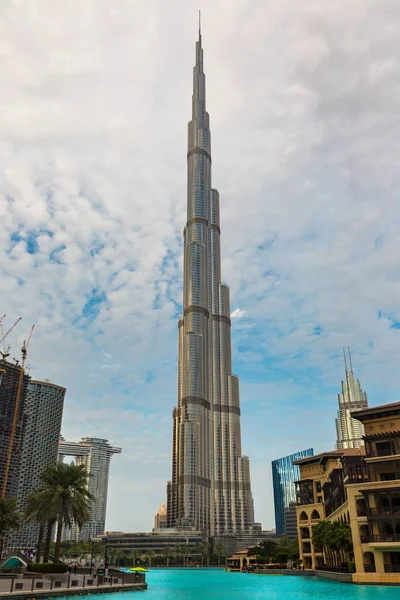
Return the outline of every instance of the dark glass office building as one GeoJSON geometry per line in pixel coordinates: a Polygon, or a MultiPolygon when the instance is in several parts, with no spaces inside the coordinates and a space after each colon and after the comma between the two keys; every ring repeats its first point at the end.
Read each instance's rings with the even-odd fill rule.
{"type": "Polygon", "coordinates": [[[285,513],[289,508],[289,504],[296,501],[296,492],[294,483],[300,476],[299,467],[292,463],[295,461],[315,455],[313,449],[309,449],[301,451],[285,457],[272,461],[272,470],[275,514],[276,534],[285,535],[289,535],[292,533],[286,530],[285,513]]]}

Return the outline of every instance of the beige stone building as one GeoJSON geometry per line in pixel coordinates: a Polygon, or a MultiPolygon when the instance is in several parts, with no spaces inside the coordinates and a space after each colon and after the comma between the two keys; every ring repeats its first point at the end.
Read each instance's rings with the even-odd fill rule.
{"type": "Polygon", "coordinates": [[[312,528],[321,521],[328,518],[334,520],[338,519],[350,523],[350,518],[343,480],[343,466],[360,462],[363,449],[354,448],[339,450],[334,450],[301,460],[296,462],[300,469],[300,480],[296,482],[297,505],[296,510],[299,541],[300,558],[305,569],[317,569],[322,567],[324,563],[324,558],[322,550],[314,546],[312,535],[312,528]],[[336,489],[332,491],[332,482],[336,489]]]}
{"type": "Polygon", "coordinates": [[[322,549],[314,547],[311,529],[321,520],[341,520],[350,524],[353,539],[355,570],[352,580],[356,583],[373,583],[400,584],[400,402],[361,410],[351,414],[365,427],[364,448],[336,450],[298,461],[301,479],[296,483],[297,493],[297,516],[300,556],[306,569],[321,569],[325,562],[322,549]]]}
{"type": "Polygon", "coordinates": [[[159,508],[154,518],[154,530],[162,529],[167,527],[167,510],[166,506],[163,502],[159,508]]]}

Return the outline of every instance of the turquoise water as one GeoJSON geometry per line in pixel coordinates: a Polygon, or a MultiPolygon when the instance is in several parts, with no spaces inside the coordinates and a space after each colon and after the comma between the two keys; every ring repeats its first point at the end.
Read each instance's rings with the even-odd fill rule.
{"type": "MultiPolygon", "coordinates": [[[[225,572],[221,570],[183,570],[152,570],[145,575],[150,588],[144,592],[122,592],[120,600],[301,600],[400,600],[400,591],[398,587],[369,586],[358,586],[350,584],[342,584],[312,577],[259,575],[225,572]]],[[[94,600],[115,600],[115,594],[104,594],[100,596],[86,596],[94,600]]]]}

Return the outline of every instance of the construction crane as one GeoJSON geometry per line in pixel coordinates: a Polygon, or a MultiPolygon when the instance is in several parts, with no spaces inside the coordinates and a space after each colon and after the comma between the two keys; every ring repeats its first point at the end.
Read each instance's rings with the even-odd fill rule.
{"type": "Polygon", "coordinates": [[[14,411],[12,427],[11,431],[8,451],[6,463],[5,473],[2,491],[2,498],[5,499],[10,468],[13,449],[19,409],[19,406],[23,380],[25,363],[27,355],[28,348],[34,328],[34,324],[32,327],[27,341],[24,341],[21,349],[22,359],[17,390],[14,411]]]}
{"type": "Polygon", "coordinates": [[[9,334],[21,320],[23,318],[18,318],[5,334],[4,334],[2,322],[4,318],[7,315],[3,315],[0,320],[0,328],[1,336],[0,344],[3,343],[3,347],[4,351],[0,351],[3,360],[4,360],[8,357],[10,353],[9,352],[10,348],[9,346],[6,350],[5,344],[5,340],[9,334]]]}

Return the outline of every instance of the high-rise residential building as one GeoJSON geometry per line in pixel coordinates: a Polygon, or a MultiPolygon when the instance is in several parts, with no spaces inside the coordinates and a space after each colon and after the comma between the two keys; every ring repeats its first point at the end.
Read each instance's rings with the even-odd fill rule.
{"type": "Polygon", "coordinates": [[[154,528],[155,530],[168,527],[167,526],[167,510],[166,506],[163,502],[159,508],[154,518],[154,528]]]}
{"type": "Polygon", "coordinates": [[[289,502],[288,508],[287,506],[284,511],[285,519],[285,535],[290,538],[297,538],[297,519],[296,508],[297,504],[294,500],[294,502],[289,502]]]}
{"type": "Polygon", "coordinates": [[[81,439],[80,443],[74,442],[69,442],[61,439],[59,443],[59,452],[60,460],[67,456],[71,456],[75,458],[76,464],[80,465],[84,465],[88,473],[88,490],[94,498],[91,504],[91,514],[90,519],[79,531],[74,524],[71,529],[71,539],[88,540],[102,534],[105,530],[105,525],[107,501],[110,463],[113,454],[121,454],[121,448],[110,445],[108,440],[90,437],[86,437],[81,439]]]}
{"type": "MultiPolygon", "coordinates": [[[[46,467],[57,464],[58,448],[66,389],[47,381],[33,380],[28,382],[25,404],[26,419],[22,447],[21,463],[18,493],[19,510],[24,511],[27,505],[27,499],[30,493],[41,486],[40,475],[46,467]]],[[[38,539],[39,527],[36,523],[24,522],[19,530],[12,533],[9,540],[9,546],[17,548],[27,548],[36,546],[38,539]]]]}
{"type": "Polygon", "coordinates": [[[242,455],[241,442],[239,379],[232,373],[231,358],[231,329],[229,287],[221,281],[219,192],[211,186],[211,156],[210,121],[206,108],[205,77],[203,70],[203,55],[201,31],[196,45],[193,78],[192,118],[188,126],[187,179],[187,221],[184,234],[183,316],[179,321],[178,378],[178,400],[173,416],[172,482],[167,489],[168,504],[167,513],[168,527],[193,527],[211,535],[248,531],[252,527],[254,519],[250,479],[249,458],[242,455]]]}
{"type": "Polygon", "coordinates": [[[350,349],[348,349],[349,370],[347,363],[345,350],[343,348],[345,369],[346,381],[341,383],[342,387],[342,391],[338,396],[339,407],[337,419],[335,420],[337,436],[336,448],[340,450],[348,448],[359,448],[363,443],[364,428],[361,422],[351,416],[351,412],[368,408],[367,392],[362,391],[359,380],[354,379],[350,349]]]}
{"type": "Polygon", "coordinates": [[[29,377],[26,373],[22,374],[21,389],[18,406],[16,407],[18,385],[21,375],[21,367],[15,364],[10,363],[5,360],[0,360],[0,494],[2,493],[5,480],[7,477],[7,483],[4,496],[17,498],[18,494],[19,479],[25,419],[25,407],[26,391],[29,377]],[[7,468],[7,464],[9,464],[8,475],[6,474],[7,468]],[[12,441],[11,452],[10,451],[10,445],[12,441]]]}
{"type": "Polygon", "coordinates": [[[299,478],[300,473],[298,465],[293,465],[294,461],[313,456],[313,449],[310,448],[276,460],[272,461],[272,472],[274,500],[276,531],[276,535],[289,535],[286,528],[285,512],[289,509],[291,503],[296,502],[296,488],[295,483],[299,478]]]}

